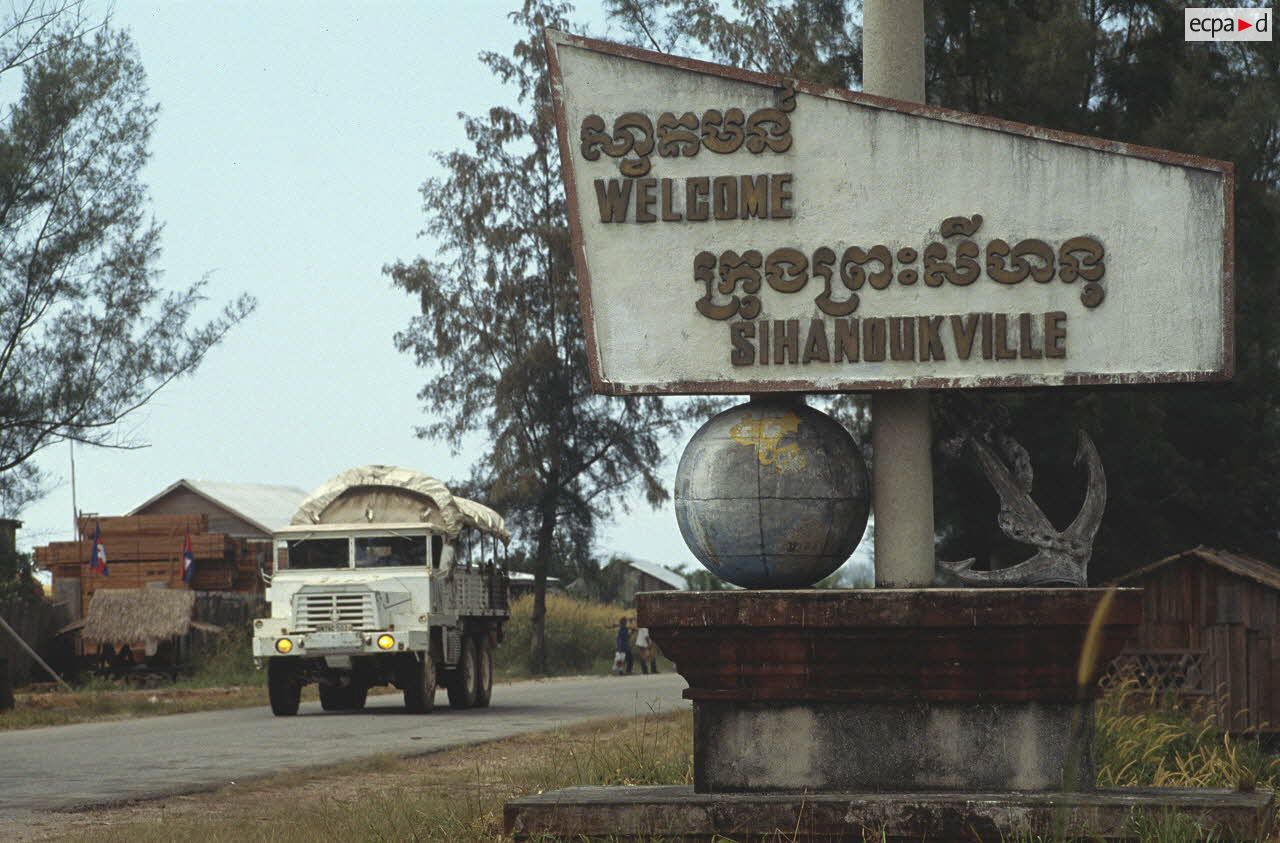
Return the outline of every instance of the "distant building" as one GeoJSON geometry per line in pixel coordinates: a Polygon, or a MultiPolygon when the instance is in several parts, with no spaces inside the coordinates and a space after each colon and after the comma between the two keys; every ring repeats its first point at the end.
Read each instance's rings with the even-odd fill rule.
{"type": "Polygon", "coordinates": [[[308,491],[293,486],[180,479],[128,513],[128,515],[177,515],[204,514],[208,516],[208,529],[212,532],[223,533],[234,538],[269,539],[274,531],[288,525],[308,491]]]}
{"type": "MultiPolygon", "coordinates": [[[[509,578],[509,595],[512,600],[533,593],[535,589],[535,575],[531,573],[517,572],[512,571],[507,573],[509,578]]],[[[559,579],[555,577],[546,577],[546,589],[548,593],[562,593],[564,589],[559,579]]]]}
{"type": "Polygon", "coordinates": [[[686,590],[686,580],[682,575],[655,563],[624,557],[617,557],[609,564],[607,568],[621,567],[617,596],[617,600],[627,607],[634,605],[635,595],[640,592],[674,590],[686,590]]]}
{"type": "Polygon", "coordinates": [[[1143,617],[1136,636],[1111,666],[1111,674],[1136,677],[1143,685],[1210,703],[1218,722],[1229,731],[1280,731],[1280,568],[1251,557],[1201,546],[1160,560],[1118,578],[1117,585],[1143,588],[1143,617]]]}

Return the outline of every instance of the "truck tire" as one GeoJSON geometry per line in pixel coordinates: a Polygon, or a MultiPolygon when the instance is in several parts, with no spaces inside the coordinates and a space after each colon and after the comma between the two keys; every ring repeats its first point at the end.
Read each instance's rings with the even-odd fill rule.
{"type": "Polygon", "coordinates": [[[475,639],[471,636],[463,636],[461,650],[457,666],[450,673],[447,685],[449,703],[452,708],[463,709],[473,707],[476,703],[478,679],[475,639]]]}
{"type": "Polygon", "coordinates": [[[477,689],[475,706],[481,708],[490,706],[492,691],[492,654],[488,635],[480,635],[476,639],[477,689]]]}
{"type": "Polygon", "coordinates": [[[411,656],[412,662],[409,672],[408,682],[404,686],[405,708],[411,713],[429,713],[434,709],[437,679],[434,662],[428,652],[423,652],[421,662],[411,656]]]}
{"type": "Polygon", "coordinates": [[[296,680],[296,669],[288,659],[273,657],[268,660],[267,669],[268,691],[271,710],[275,716],[293,716],[297,714],[300,702],[301,686],[296,680]]]}
{"type": "Polygon", "coordinates": [[[343,686],[319,685],[319,693],[322,710],[329,711],[349,710],[363,708],[365,695],[368,690],[355,686],[343,686]]]}
{"type": "Polygon", "coordinates": [[[368,690],[367,686],[361,685],[339,686],[330,686],[322,685],[318,687],[322,709],[326,711],[355,710],[360,710],[364,708],[366,703],[368,690]]]}
{"type": "Polygon", "coordinates": [[[322,710],[327,711],[334,711],[346,708],[345,701],[345,693],[347,689],[339,686],[333,686],[321,684],[318,689],[322,710]]]}

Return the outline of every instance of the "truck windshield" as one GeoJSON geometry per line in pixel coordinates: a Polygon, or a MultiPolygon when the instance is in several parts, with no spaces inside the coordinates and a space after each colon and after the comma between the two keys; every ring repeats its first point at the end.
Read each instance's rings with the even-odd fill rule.
{"type": "Polygon", "coordinates": [[[384,567],[423,567],[426,563],[426,536],[405,537],[401,536],[392,537],[359,537],[355,539],[355,560],[357,568],[384,567]]]}
{"type": "Polygon", "coordinates": [[[348,569],[348,543],[346,538],[340,539],[307,539],[288,541],[288,569],[348,569]]]}

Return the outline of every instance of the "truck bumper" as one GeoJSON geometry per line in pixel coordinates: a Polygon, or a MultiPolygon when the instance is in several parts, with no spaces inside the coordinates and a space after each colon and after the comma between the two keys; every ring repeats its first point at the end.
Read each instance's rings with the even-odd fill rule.
{"type": "Polygon", "coordinates": [[[430,640],[429,629],[403,631],[383,630],[379,631],[290,633],[269,636],[259,635],[254,637],[252,644],[254,658],[283,657],[312,658],[330,656],[357,656],[428,650],[430,640]],[[379,640],[384,636],[390,636],[392,640],[390,647],[379,646],[379,640]],[[287,652],[281,652],[281,641],[288,641],[287,652]]]}

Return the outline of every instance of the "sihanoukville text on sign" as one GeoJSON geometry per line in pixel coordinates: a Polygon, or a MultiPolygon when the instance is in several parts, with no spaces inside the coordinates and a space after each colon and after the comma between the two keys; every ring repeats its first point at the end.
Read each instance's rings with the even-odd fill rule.
{"type": "Polygon", "coordinates": [[[812,85],[549,31],[548,50],[572,233],[594,388],[607,393],[718,393],[1215,381],[1232,376],[1232,169],[1230,164],[812,85]]]}

